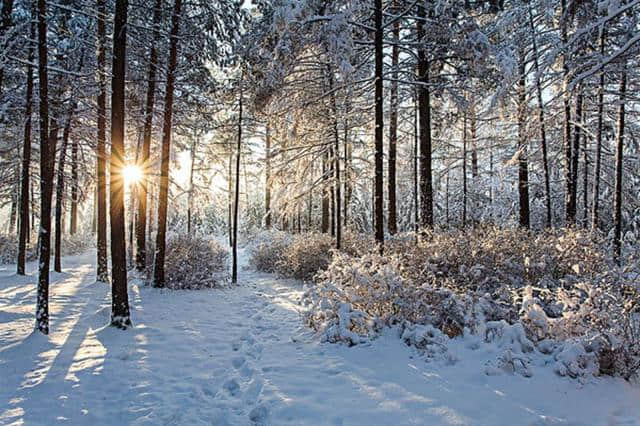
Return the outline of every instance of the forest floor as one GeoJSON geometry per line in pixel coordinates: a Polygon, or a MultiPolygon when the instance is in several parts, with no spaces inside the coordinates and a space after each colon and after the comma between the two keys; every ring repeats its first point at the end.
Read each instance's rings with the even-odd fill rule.
{"type": "Polygon", "coordinates": [[[584,383],[556,376],[550,368],[538,367],[530,379],[517,375],[486,376],[482,350],[470,350],[461,342],[454,342],[452,348],[458,359],[454,365],[426,361],[413,349],[403,344],[392,329],[369,345],[350,347],[321,343],[301,322],[299,301],[303,292],[301,283],[243,269],[238,288],[200,291],[168,291],[145,287],[139,280],[132,280],[129,291],[134,327],[125,332],[109,327],[110,293],[106,285],[95,282],[93,254],[62,259],[65,273],[52,275],[51,296],[51,335],[32,334],[36,276],[35,264],[30,264],[28,277],[16,277],[13,265],[0,266],[0,424],[212,424],[216,425],[275,424],[308,424],[329,425],[378,424],[579,425],[640,425],[640,389],[616,378],[596,378],[584,383]]]}

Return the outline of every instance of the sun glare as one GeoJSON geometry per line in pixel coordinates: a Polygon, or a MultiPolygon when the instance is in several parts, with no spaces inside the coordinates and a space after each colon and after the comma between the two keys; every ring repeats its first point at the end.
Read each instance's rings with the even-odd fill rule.
{"type": "Polygon", "coordinates": [[[122,172],[126,185],[130,185],[138,183],[142,179],[143,175],[141,168],[139,166],[132,164],[125,166],[122,172]]]}

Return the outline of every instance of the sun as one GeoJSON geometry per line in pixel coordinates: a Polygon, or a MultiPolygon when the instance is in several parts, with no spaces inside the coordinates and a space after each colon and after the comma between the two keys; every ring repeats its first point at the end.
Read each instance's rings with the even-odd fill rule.
{"type": "Polygon", "coordinates": [[[126,185],[131,185],[140,182],[143,177],[143,173],[140,167],[134,164],[131,164],[124,167],[122,171],[122,174],[126,185]]]}

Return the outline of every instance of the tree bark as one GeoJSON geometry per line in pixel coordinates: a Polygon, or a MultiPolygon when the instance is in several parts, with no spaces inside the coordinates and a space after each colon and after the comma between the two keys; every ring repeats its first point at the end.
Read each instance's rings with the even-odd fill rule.
{"type": "Polygon", "coordinates": [[[383,120],[383,107],[384,103],[383,96],[383,19],[382,0],[375,0],[374,4],[375,36],[374,44],[375,48],[375,171],[374,198],[375,236],[376,242],[379,246],[380,253],[382,253],[384,244],[383,179],[383,131],[384,127],[383,120]]]}
{"type": "Polygon", "coordinates": [[[462,227],[465,228],[467,220],[467,117],[466,110],[463,114],[463,123],[462,138],[463,142],[462,163],[462,182],[463,186],[462,215],[462,227]]]}
{"type": "Polygon", "coordinates": [[[143,173],[143,177],[140,183],[138,191],[138,196],[136,230],[136,270],[143,271],[146,267],[147,253],[146,255],[147,236],[146,232],[147,228],[148,194],[148,190],[150,182],[150,153],[152,130],[154,108],[155,102],[156,78],[158,63],[158,57],[156,46],[159,42],[160,38],[160,22],[162,6],[162,0],[156,0],[154,5],[153,20],[153,38],[150,50],[149,57],[148,84],[146,97],[145,118],[143,132],[143,140],[142,153],[139,166],[143,173]]]}
{"type": "Polygon", "coordinates": [[[267,122],[265,132],[265,225],[266,229],[271,229],[271,223],[272,222],[271,213],[271,143],[270,124],[271,123],[267,122]]]}
{"type": "MultiPolygon", "coordinates": [[[[31,137],[33,98],[33,73],[34,47],[33,42],[29,42],[28,51],[27,79],[26,86],[25,117],[24,126],[21,177],[20,208],[19,235],[17,265],[17,275],[25,275],[26,246],[30,228],[29,223],[29,194],[31,186],[30,179],[31,147],[31,137]]],[[[30,39],[35,41],[36,37],[35,19],[37,20],[36,11],[32,9],[31,14],[32,22],[30,26],[30,39]]]]}
{"type": "Polygon", "coordinates": [[[192,234],[192,214],[193,204],[194,170],[195,164],[196,148],[198,144],[198,140],[196,137],[192,143],[191,152],[191,160],[189,178],[189,191],[188,196],[187,219],[187,232],[190,237],[192,234]]]}
{"type": "Polygon", "coordinates": [[[153,285],[160,288],[165,286],[165,273],[164,268],[166,244],[166,229],[169,179],[169,175],[168,171],[169,167],[171,138],[174,88],[177,60],[178,38],[182,0],[175,0],[174,4],[170,37],[170,47],[165,99],[163,131],[161,158],[160,189],[158,204],[158,221],[156,236],[156,249],[154,263],[153,285]]]}
{"type": "Polygon", "coordinates": [[[431,132],[431,115],[429,77],[429,64],[426,49],[422,47],[425,35],[424,24],[426,17],[426,12],[423,4],[418,6],[418,18],[416,21],[416,33],[421,47],[418,47],[418,73],[417,80],[419,84],[418,89],[419,114],[420,134],[420,181],[421,223],[422,227],[433,228],[433,200],[432,177],[432,160],[431,147],[432,143],[431,132]]]}
{"type": "Polygon", "coordinates": [[[625,127],[625,110],[627,78],[626,63],[623,67],[619,91],[619,104],[617,130],[616,151],[616,156],[614,198],[614,258],[619,264],[621,263],[622,241],[622,199],[623,189],[622,191],[623,163],[624,133],[625,127]]]}
{"type": "Polygon", "coordinates": [[[238,118],[237,141],[236,152],[235,177],[234,201],[233,218],[233,235],[232,258],[232,283],[237,283],[238,270],[237,253],[238,218],[239,191],[241,146],[242,136],[243,102],[243,93],[242,86],[243,82],[242,76],[240,80],[239,107],[238,118]]]}
{"type": "Polygon", "coordinates": [[[528,143],[526,129],[526,101],[526,74],[525,63],[526,59],[524,49],[520,51],[519,67],[518,94],[518,153],[519,175],[518,181],[519,199],[519,224],[522,228],[529,229],[530,225],[529,192],[528,163],[528,143]]]}
{"type": "MultiPolygon", "coordinates": [[[[593,194],[593,202],[591,222],[591,231],[598,229],[599,215],[600,181],[603,134],[604,106],[605,78],[604,70],[601,70],[599,78],[598,99],[597,122],[594,175],[593,194]]],[[[602,27],[600,34],[600,56],[604,57],[606,38],[606,28],[602,27]]]]}
{"type": "MultiPolygon", "coordinates": [[[[4,41],[3,40],[8,29],[12,26],[12,22],[13,0],[2,0],[2,8],[0,14],[0,40],[4,41]]],[[[3,92],[4,67],[0,64],[0,99],[3,92]]],[[[0,46],[4,49],[6,46],[0,46]]]]}
{"type": "Polygon", "coordinates": [[[63,227],[62,220],[64,197],[64,173],[66,158],[66,153],[70,134],[72,115],[72,111],[68,116],[63,130],[62,143],[59,154],[56,185],[55,225],[54,252],[54,270],[57,272],[62,272],[61,267],[61,244],[63,227]]]}
{"type": "Polygon", "coordinates": [[[130,312],[128,300],[124,201],[125,184],[122,171],[125,166],[125,147],[124,143],[125,131],[125,80],[126,58],[126,35],[128,0],[116,0],[114,20],[112,73],[111,142],[110,171],[110,202],[112,283],[112,306],[111,325],[124,329],[131,325],[130,312]]]}
{"type": "MultiPolygon", "coordinates": [[[[399,52],[399,19],[396,19],[393,24],[393,42],[391,55],[392,65],[390,99],[389,134],[388,169],[388,230],[391,235],[397,233],[397,217],[396,182],[397,133],[398,119],[398,74],[399,52]]],[[[393,4],[394,9],[398,6],[395,0],[393,4]]]]}
{"type": "Polygon", "coordinates": [[[582,117],[583,101],[583,97],[582,88],[580,87],[576,98],[575,121],[573,146],[570,153],[571,157],[571,177],[570,192],[567,206],[568,208],[568,218],[569,224],[575,224],[576,220],[577,208],[578,169],[580,148],[580,139],[582,131],[582,124],[580,121],[582,117]]]}
{"type": "Polygon", "coordinates": [[[40,179],[41,197],[40,227],[39,234],[39,264],[36,312],[36,329],[44,334],[49,334],[49,311],[48,307],[51,225],[51,209],[52,183],[54,170],[55,138],[56,130],[53,137],[49,134],[48,95],[48,77],[47,73],[48,61],[47,32],[47,0],[37,0],[38,20],[38,68],[39,90],[39,122],[40,144],[40,165],[41,175],[40,179]]]}
{"type": "Polygon", "coordinates": [[[107,251],[107,212],[106,155],[106,42],[106,26],[105,17],[107,12],[106,5],[106,0],[97,0],[96,4],[98,13],[97,24],[97,66],[98,84],[97,107],[97,135],[96,156],[97,192],[97,263],[96,280],[108,284],[109,278],[107,251]]]}
{"type": "MultiPolygon", "coordinates": [[[[565,221],[567,225],[575,222],[575,199],[572,199],[573,192],[572,183],[572,153],[571,130],[571,117],[570,94],[568,89],[569,81],[568,55],[565,51],[562,56],[562,73],[563,77],[562,84],[563,108],[564,112],[563,123],[563,142],[565,149],[565,177],[566,187],[565,210],[565,221]]],[[[561,20],[560,27],[562,44],[567,46],[567,13],[566,0],[561,0],[561,20]]]]}
{"type": "Polygon", "coordinates": [[[328,150],[325,150],[323,155],[322,166],[322,178],[323,182],[322,193],[322,202],[321,209],[322,207],[321,230],[322,233],[329,233],[329,194],[327,190],[326,180],[328,180],[328,173],[327,169],[328,159],[328,150]]]}

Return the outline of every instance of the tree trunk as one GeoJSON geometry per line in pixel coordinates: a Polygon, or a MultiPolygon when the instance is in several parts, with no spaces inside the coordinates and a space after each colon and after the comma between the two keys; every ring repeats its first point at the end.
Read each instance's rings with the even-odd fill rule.
{"type": "Polygon", "coordinates": [[[128,0],[116,0],[114,20],[113,41],[111,131],[110,184],[110,202],[112,285],[112,309],[111,324],[119,328],[124,329],[131,325],[130,312],[128,300],[124,200],[125,184],[122,172],[125,165],[125,147],[124,143],[125,131],[125,83],[126,49],[126,32],[128,5],[128,0]]]}
{"type": "Polygon", "coordinates": [[[622,241],[622,199],[623,189],[622,191],[623,163],[624,133],[625,127],[625,110],[627,78],[626,67],[625,63],[623,67],[619,91],[619,105],[617,131],[616,150],[615,182],[614,195],[614,258],[619,264],[621,263],[622,241]]]}
{"type": "MultiPolygon", "coordinates": [[[[602,153],[603,131],[604,107],[605,75],[604,70],[601,70],[599,78],[598,101],[597,124],[596,138],[594,179],[593,190],[593,202],[591,222],[591,230],[594,231],[598,228],[600,187],[601,161],[602,153]]],[[[600,56],[604,57],[606,37],[606,29],[603,27],[600,33],[600,56]]]]}
{"type": "MultiPolygon", "coordinates": [[[[418,47],[418,91],[419,113],[420,135],[420,185],[421,217],[421,226],[431,228],[433,227],[433,207],[432,172],[431,137],[431,113],[430,98],[429,75],[429,64],[425,47],[418,47]]],[[[421,41],[425,38],[424,21],[426,18],[426,12],[423,4],[418,7],[418,18],[416,21],[416,31],[418,40],[421,41]]]]}
{"type": "Polygon", "coordinates": [[[237,255],[238,216],[239,192],[241,146],[242,136],[243,100],[243,93],[242,86],[243,82],[241,76],[240,81],[239,106],[238,119],[237,140],[236,153],[235,176],[234,202],[233,217],[233,235],[232,258],[232,283],[237,283],[238,268],[237,255]]]}
{"type": "Polygon", "coordinates": [[[470,119],[470,131],[471,153],[471,160],[472,176],[474,179],[478,177],[479,173],[478,166],[477,135],[477,121],[475,107],[475,103],[472,101],[469,107],[470,119]]]}
{"type": "Polygon", "coordinates": [[[417,234],[419,227],[419,197],[418,174],[418,147],[419,143],[418,124],[419,107],[418,100],[417,90],[414,88],[414,106],[413,129],[414,133],[413,156],[413,193],[414,215],[414,230],[417,234]]]}
{"type": "MultiPolygon", "coordinates": [[[[34,47],[33,42],[29,42],[28,56],[25,111],[25,116],[23,138],[20,203],[19,241],[18,246],[17,271],[17,275],[25,275],[26,246],[30,228],[29,223],[29,192],[31,187],[30,178],[31,148],[31,134],[33,95],[33,73],[34,47]]],[[[35,41],[36,35],[36,30],[35,26],[36,12],[32,9],[31,13],[32,21],[30,27],[30,39],[35,41]]]]}
{"type": "Polygon", "coordinates": [[[146,97],[145,116],[143,131],[143,142],[142,153],[139,166],[143,173],[143,177],[140,182],[138,193],[136,232],[136,269],[141,272],[146,268],[147,222],[148,200],[149,196],[148,193],[150,181],[150,153],[154,107],[155,101],[156,78],[158,63],[158,57],[156,46],[159,42],[160,38],[160,22],[162,6],[162,0],[156,0],[154,5],[153,20],[153,40],[151,45],[149,54],[150,60],[148,74],[148,84],[146,97]]]}
{"type": "Polygon", "coordinates": [[[466,110],[463,114],[463,123],[462,138],[463,142],[462,163],[462,180],[463,192],[462,209],[462,227],[465,228],[467,220],[467,117],[466,110]]]}
{"type": "Polygon", "coordinates": [[[327,189],[326,181],[328,180],[328,174],[327,169],[328,159],[329,155],[326,149],[323,155],[322,168],[322,178],[323,182],[322,193],[322,204],[321,233],[329,233],[329,195],[327,189]]]}
{"type": "Polygon", "coordinates": [[[178,37],[182,0],[175,0],[172,18],[172,24],[170,36],[170,47],[165,99],[163,131],[161,158],[160,189],[158,204],[158,222],[156,236],[156,249],[154,263],[154,267],[153,286],[161,288],[165,286],[165,277],[164,268],[166,244],[166,230],[168,195],[170,150],[171,138],[174,88],[177,59],[178,37]]]}
{"type": "Polygon", "coordinates": [[[38,67],[39,89],[39,122],[40,144],[40,174],[41,202],[39,240],[39,269],[36,312],[36,329],[45,334],[49,334],[49,312],[48,305],[51,228],[51,204],[53,172],[54,174],[55,137],[51,138],[49,133],[48,98],[48,80],[47,69],[48,65],[47,28],[47,21],[46,17],[47,7],[46,0],[37,0],[38,20],[38,67]]]}
{"type": "Polygon", "coordinates": [[[529,192],[528,163],[528,143],[526,129],[526,74],[525,63],[526,59],[524,50],[521,50],[519,64],[518,99],[518,153],[519,175],[518,181],[519,199],[519,223],[522,228],[529,229],[530,225],[529,192]]]}
{"type": "Polygon", "coordinates": [[[341,246],[341,192],[340,169],[340,154],[338,123],[338,112],[335,94],[333,91],[333,72],[329,66],[329,85],[331,90],[331,94],[333,129],[334,142],[332,151],[333,153],[333,159],[332,166],[334,173],[334,209],[333,220],[334,218],[335,237],[336,249],[340,250],[341,246]]]}
{"type": "Polygon", "coordinates": [[[97,143],[96,147],[97,201],[97,263],[96,280],[107,284],[109,280],[107,252],[107,212],[106,155],[106,42],[106,26],[105,17],[107,12],[106,5],[106,0],[97,0],[97,10],[98,14],[97,23],[97,64],[98,84],[97,107],[97,143]]]}
{"type": "Polygon", "coordinates": [[[77,138],[72,139],[71,154],[71,164],[72,168],[71,173],[71,198],[70,221],[70,227],[69,231],[70,235],[75,235],[77,232],[78,206],[78,143],[77,138]]]}
{"type": "Polygon", "coordinates": [[[188,196],[187,219],[187,232],[190,237],[192,234],[192,216],[193,202],[194,170],[195,164],[196,148],[198,144],[198,140],[199,139],[195,138],[192,144],[191,151],[191,160],[189,178],[189,191],[188,196]]]}
{"type": "Polygon", "coordinates": [[[578,170],[580,147],[580,139],[582,131],[582,123],[579,121],[582,119],[583,99],[583,94],[582,89],[580,86],[576,99],[574,137],[573,146],[571,150],[571,192],[569,197],[568,208],[570,224],[575,224],[576,221],[577,207],[578,170]]]}
{"type": "MultiPolygon", "coordinates": [[[[562,90],[564,114],[563,121],[563,142],[565,149],[565,174],[566,188],[565,211],[565,221],[567,225],[575,222],[575,199],[572,199],[573,192],[572,183],[572,153],[571,130],[571,116],[570,95],[568,87],[569,81],[568,53],[564,52],[562,56],[562,67],[563,71],[562,90]]],[[[566,0],[561,0],[561,21],[560,25],[561,35],[561,41],[563,45],[567,45],[567,13],[566,0]]]]}
{"type": "Polygon", "coordinates": [[[379,245],[379,249],[382,254],[384,242],[383,181],[383,130],[384,126],[383,121],[383,58],[384,54],[383,49],[383,19],[382,0],[375,0],[374,4],[375,9],[374,13],[375,25],[375,39],[374,43],[375,47],[375,180],[374,189],[375,193],[374,197],[375,237],[376,241],[379,245]]]}
{"type": "MultiPolygon", "coordinates": [[[[396,170],[397,137],[398,115],[398,74],[399,52],[399,19],[396,19],[393,24],[393,41],[391,57],[392,61],[390,100],[389,133],[388,172],[388,231],[392,235],[397,232],[396,170]]],[[[393,2],[394,12],[397,5],[397,1],[393,2]]]]}
{"type": "Polygon", "coordinates": [[[544,115],[544,107],[541,84],[539,74],[538,50],[536,38],[535,29],[531,7],[528,7],[530,28],[532,33],[533,54],[535,77],[536,91],[538,106],[538,121],[540,128],[540,134],[543,166],[545,187],[546,213],[546,225],[551,226],[553,222],[552,213],[551,197],[550,180],[546,134],[544,115]]]}
{"type": "Polygon", "coordinates": [[[267,121],[265,132],[265,225],[266,229],[271,229],[271,181],[271,144],[270,125],[267,121]]]}
{"type": "MultiPolygon", "coordinates": [[[[13,0],[2,0],[2,8],[0,14],[0,41],[4,42],[5,35],[8,30],[12,25],[12,19],[11,17],[13,9],[13,0]]],[[[0,63],[0,99],[3,91],[4,67],[0,63]]],[[[0,46],[4,50],[5,46],[0,46]]]]}
{"type": "Polygon", "coordinates": [[[66,157],[66,153],[70,134],[72,116],[71,112],[67,118],[63,132],[62,143],[59,155],[58,167],[57,171],[56,192],[55,219],[54,262],[54,270],[57,272],[61,272],[61,245],[63,226],[62,220],[64,197],[64,173],[66,157]]]}

